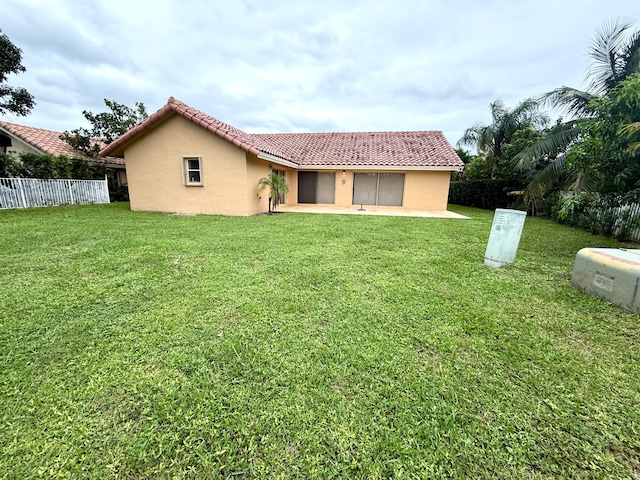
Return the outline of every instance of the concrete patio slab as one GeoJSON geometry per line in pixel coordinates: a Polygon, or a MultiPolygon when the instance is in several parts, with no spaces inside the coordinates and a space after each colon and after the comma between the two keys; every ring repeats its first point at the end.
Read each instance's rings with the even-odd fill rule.
{"type": "Polygon", "coordinates": [[[401,216],[412,217],[435,218],[467,219],[470,218],[450,211],[432,210],[409,210],[400,208],[373,206],[364,206],[364,211],[360,210],[360,206],[342,207],[327,205],[317,205],[295,205],[289,206],[285,205],[281,205],[277,207],[276,211],[280,212],[295,213],[313,213],[336,214],[370,215],[389,216],[401,216]]]}

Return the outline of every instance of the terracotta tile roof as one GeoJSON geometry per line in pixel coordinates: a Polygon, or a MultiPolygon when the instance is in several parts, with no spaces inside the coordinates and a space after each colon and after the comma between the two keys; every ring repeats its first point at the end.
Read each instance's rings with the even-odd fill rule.
{"type": "Polygon", "coordinates": [[[464,165],[441,131],[384,132],[310,133],[249,134],[189,106],[180,101],[170,97],[167,104],[143,122],[116,140],[101,151],[101,155],[124,155],[124,146],[172,114],[178,114],[246,151],[256,156],[261,153],[268,154],[293,163],[301,167],[310,166],[370,167],[431,168],[458,169],[464,165]]]}
{"type": "Polygon", "coordinates": [[[123,147],[141,135],[172,114],[178,114],[197,125],[208,130],[223,139],[251,154],[257,155],[261,152],[268,153],[287,160],[292,160],[285,157],[276,149],[259,139],[254,139],[248,134],[236,128],[187,105],[171,96],[166,105],[150,116],[144,121],[117,139],[100,152],[101,155],[123,155],[123,147]]]}
{"type": "Polygon", "coordinates": [[[57,156],[64,155],[70,157],[81,157],[95,163],[101,163],[119,165],[124,165],[123,159],[112,157],[97,157],[99,158],[88,157],[75,149],[59,138],[62,133],[49,130],[6,122],[0,122],[0,129],[8,133],[13,135],[43,153],[57,156]]]}
{"type": "Polygon", "coordinates": [[[440,131],[403,131],[399,132],[368,132],[257,134],[252,135],[272,145],[293,158],[302,166],[353,166],[364,167],[369,166],[396,167],[462,167],[463,163],[440,131]]]}

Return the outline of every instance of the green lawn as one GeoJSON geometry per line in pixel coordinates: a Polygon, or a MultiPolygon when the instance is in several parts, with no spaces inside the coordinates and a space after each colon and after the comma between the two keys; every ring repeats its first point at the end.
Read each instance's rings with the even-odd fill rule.
{"type": "Polygon", "coordinates": [[[128,211],[128,203],[103,206],[62,207],[0,213],[0,478],[130,478],[640,478],[640,318],[571,288],[569,280],[576,251],[587,246],[618,246],[617,242],[538,219],[527,218],[515,266],[495,270],[483,265],[493,212],[453,207],[471,220],[296,214],[235,218],[208,216],[186,217],[128,211]]]}

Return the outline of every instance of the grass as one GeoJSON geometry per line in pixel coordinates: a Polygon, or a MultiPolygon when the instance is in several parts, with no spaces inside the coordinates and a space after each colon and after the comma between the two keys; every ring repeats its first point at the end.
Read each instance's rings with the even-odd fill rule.
{"type": "Polygon", "coordinates": [[[491,270],[482,264],[493,212],[455,207],[471,220],[295,214],[242,218],[208,216],[186,217],[128,211],[128,204],[0,211],[0,478],[64,477],[71,478],[631,478],[640,478],[640,318],[571,288],[569,280],[576,251],[587,246],[618,246],[617,242],[535,218],[527,218],[515,266],[491,270]]]}

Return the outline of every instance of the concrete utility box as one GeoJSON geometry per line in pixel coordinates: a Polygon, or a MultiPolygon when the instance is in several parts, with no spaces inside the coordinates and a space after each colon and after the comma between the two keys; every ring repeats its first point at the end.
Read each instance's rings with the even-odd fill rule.
{"type": "Polygon", "coordinates": [[[499,267],[514,263],[527,212],[517,210],[505,209],[496,209],[495,212],[489,239],[485,255],[485,265],[492,267],[499,267]]]}
{"type": "Polygon", "coordinates": [[[588,293],[596,295],[613,303],[628,311],[636,313],[640,312],[640,249],[584,248],[577,253],[574,265],[571,282],[576,287],[588,293]]]}

